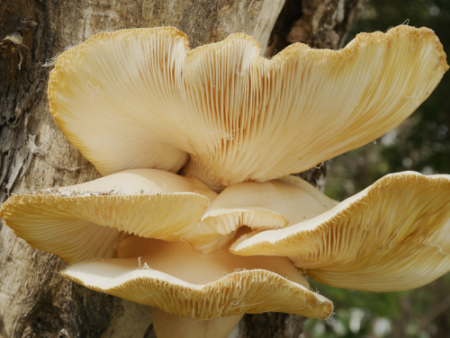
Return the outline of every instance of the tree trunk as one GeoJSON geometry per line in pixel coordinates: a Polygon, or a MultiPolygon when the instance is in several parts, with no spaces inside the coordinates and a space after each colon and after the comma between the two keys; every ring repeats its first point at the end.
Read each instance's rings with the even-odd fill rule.
{"type": "MultiPolygon", "coordinates": [[[[221,40],[232,32],[244,32],[257,38],[269,57],[290,43],[300,41],[316,47],[338,48],[361,9],[364,0],[307,0],[301,1],[267,0],[79,0],[69,1],[47,0],[0,0],[0,106],[1,112],[0,203],[12,192],[22,192],[43,188],[72,185],[100,177],[96,171],[65,138],[54,122],[49,112],[46,90],[48,76],[54,56],[71,46],[79,44],[95,33],[137,27],[174,26],[188,34],[191,47],[221,40]]],[[[94,292],[60,277],[59,272],[66,263],[52,255],[32,248],[14,235],[10,229],[0,223],[0,337],[8,338],[87,337],[154,337],[150,308],[111,296],[94,292]]],[[[303,320],[295,316],[283,314],[246,315],[234,334],[235,337],[299,337],[302,331],[303,320]]],[[[303,175],[312,182],[322,182],[324,167],[309,172],[303,175]]]]}

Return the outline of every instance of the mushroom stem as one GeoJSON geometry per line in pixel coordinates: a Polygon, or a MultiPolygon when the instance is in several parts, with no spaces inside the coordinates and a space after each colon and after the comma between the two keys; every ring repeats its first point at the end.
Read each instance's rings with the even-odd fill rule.
{"type": "Polygon", "coordinates": [[[243,315],[244,314],[208,320],[192,320],[168,313],[158,308],[154,307],[152,311],[153,324],[157,337],[158,338],[227,338],[236,325],[238,324],[243,315]]]}
{"type": "Polygon", "coordinates": [[[218,178],[213,176],[210,172],[208,172],[201,168],[195,160],[191,157],[187,164],[183,167],[179,173],[183,176],[188,177],[194,177],[200,180],[213,190],[218,193],[222,191],[226,186],[221,182],[220,182],[218,178]]]}

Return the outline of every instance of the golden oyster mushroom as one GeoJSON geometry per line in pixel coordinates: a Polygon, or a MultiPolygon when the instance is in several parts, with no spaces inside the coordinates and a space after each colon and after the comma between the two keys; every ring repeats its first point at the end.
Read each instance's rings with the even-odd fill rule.
{"type": "Polygon", "coordinates": [[[216,191],[236,183],[248,181],[262,182],[306,170],[326,160],[374,140],[401,123],[430,95],[448,68],[444,51],[436,35],[429,29],[398,26],[385,33],[360,34],[342,50],[318,50],[299,43],[290,46],[269,60],[260,56],[261,48],[256,40],[244,34],[234,34],[222,41],[189,50],[187,36],[175,28],[136,29],[97,34],[79,46],[70,49],[58,57],[50,76],[48,93],[51,113],[71,143],[105,176],[125,169],[154,168],[176,173],[184,166],[184,174],[198,177],[216,191]]]}
{"type": "MultiPolygon", "coordinates": [[[[154,313],[155,328],[160,338],[175,334],[170,322],[179,322],[179,337],[214,332],[214,337],[225,337],[245,312],[281,311],[326,319],[332,312],[332,302],[308,290],[308,283],[287,257],[309,274],[345,287],[349,285],[329,264],[317,258],[322,253],[353,276],[382,270],[391,252],[384,246],[379,247],[374,265],[357,272],[349,250],[357,250],[357,243],[348,248],[336,239],[347,236],[346,225],[357,240],[355,219],[335,216],[350,208],[357,216],[369,218],[362,204],[332,201],[299,179],[284,176],[305,170],[325,160],[369,142],[395,127],[415,110],[436,86],[448,68],[441,43],[430,29],[399,26],[385,33],[360,34],[341,51],[315,50],[303,44],[292,45],[270,60],[260,57],[260,45],[252,38],[243,34],[234,34],[221,42],[190,50],[185,34],[173,28],[138,29],[99,34],[59,56],[49,82],[50,111],[65,135],[105,177],[82,185],[11,197],[2,207],[0,215],[15,232],[34,246],[63,257],[71,264],[62,274],[90,288],[161,308],[154,313]],[[261,233],[244,235],[236,243],[231,242],[243,225],[261,233]],[[310,245],[298,250],[308,232],[319,234],[310,245]],[[325,226],[338,233],[337,237],[326,236],[325,226]],[[187,178],[175,175],[180,169],[187,178]]],[[[435,237],[446,238],[445,215],[424,196],[411,194],[426,201],[423,213],[402,223],[400,233],[383,230],[384,235],[406,235],[429,248],[422,263],[434,259],[436,250],[445,253],[446,244],[435,237]],[[428,232],[415,231],[423,221],[428,232]]],[[[447,268],[444,256],[433,278],[447,268]]],[[[443,196],[447,188],[445,177],[438,193],[443,196]]],[[[399,269],[399,278],[411,270],[399,269]]]]}

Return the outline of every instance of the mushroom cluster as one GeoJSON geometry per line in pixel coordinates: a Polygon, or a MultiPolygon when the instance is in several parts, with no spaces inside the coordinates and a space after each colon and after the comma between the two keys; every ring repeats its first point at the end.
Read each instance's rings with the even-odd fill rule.
{"type": "Polygon", "coordinates": [[[329,198],[295,174],[342,153],[368,143],[400,124],[430,95],[448,68],[446,56],[437,37],[430,29],[399,26],[384,33],[360,34],[341,51],[311,49],[303,44],[293,44],[270,60],[262,58],[259,42],[244,34],[234,34],[223,41],[189,50],[187,36],[174,28],[138,29],[99,34],[60,55],[50,76],[48,94],[52,116],[66,136],[104,177],[78,185],[13,195],[3,204],[0,214],[5,223],[32,246],[59,256],[69,264],[62,275],[93,290],[153,306],[153,322],[158,337],[227,337],[244,313],[285,312],[324,320],[332,314],[333,306],[330,300],[310,290],[305,275],[332,286],[381,292],[418,288],[450,271],[450,175],[425,176],[412,172],[388,175],[360,193],[340,203],[329,198]]]}

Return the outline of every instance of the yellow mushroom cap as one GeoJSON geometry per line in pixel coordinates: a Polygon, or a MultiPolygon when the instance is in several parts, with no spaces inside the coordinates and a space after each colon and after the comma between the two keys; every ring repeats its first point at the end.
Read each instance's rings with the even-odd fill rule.
{"type": "Polygon", "coordinates": [[[33,194],[22,194],[14,195],[1,206],[0,215],[7,225],[14,230],[15,234],[24,239],[34,247],[57,255],[71,264],[79,261],[97,258],[115,257],[117,241],[127,234],[163,239],[170,241],[179,240],[199,222],[209,203],[218,195],[197,179],[182,177],[171,173],[153,169],[141,169],[121,172],[96,180],[71,187],[55,188],[33,194]]]}
{"type": "Polygon", "coordinates": [[[242,183],[230,186],[223,190],[208,208],[201,221],[186,234],[185,239],[197,249],[205,253],[211,252],[221,247],[235,236],[239,228],[243,226],[259,231],[282,228],[314,217],[323,213],[335,206],[337,202],[332,200],[301,178],[293,176],[287,176],[283,178],[263,183],[253,182],[242,183]]]}
{"type": "Polygon", "coordinates": [[[430,29],[399,26],[384,33],[360,34],[341,51],[316,50],[302,44],[293,44],[270,60],[260,57],[261,48],[257,41],[245,34],[233,34],[221,42],[189,50],[186,35],[173,28],[138,29],[98,34],[79,46],[66,51],[57,59],[55,69],[51,72],[48,92],[51,111],[56,121],[67,137],[103,175],[131,168],[155,168],[176,172],[190,159],[184,173],[200,178],[214,189],[246,181],[265,181],[305,170],[323,161],[372,141],[396,126],[412,113],[431,93],[447,69],[446,56],[438,39],[430,29]]]}
{"type": "Polygon", "coordinates": [[[258,313],[273,311],[293,313],[314,318],[325,319],[331,315],[333,308],[332,303],[322,296],[310,291],[308,283],[299,271],[284,257],[242,257],[233,255],[225,248],[208,255],[195,251],[187,242],[168,242],[152,239],[146,239],[130,236],[120,242],[118,250],[118,258],[80,262],[65,269],[62,275],[91,289],[134,301],[138,303],[154,306],[173,314],[195,320],[203,320],[237,315],[245,313],[258,313]]]}
{"type": "Polygon", "coordinates": [[[450,270],[450,175],[424,176],[414,172],[405,172],[386,176],[365,190],[339,204],[328,212],[314,218],[280,230],[273,230],[251,236],[243,236],[231,246],[231,252],[240,255],[286,256],[299,268],[304,270],[307,275],[322,283],[338,287],[380,292],[412,289],[427,284],[450,270]]]}

